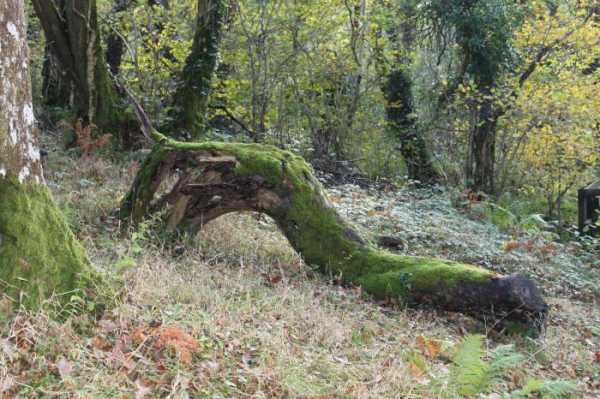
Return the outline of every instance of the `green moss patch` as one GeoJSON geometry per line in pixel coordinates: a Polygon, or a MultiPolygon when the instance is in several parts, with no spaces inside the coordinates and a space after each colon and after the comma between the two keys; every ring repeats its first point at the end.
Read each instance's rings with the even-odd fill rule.
{"type": "Polygon", "coordinates": [[[0,179],[0,287],[1,291],[24,305],[35,308],[45,299],[54,294],[74,293],[90,286],[97,278],[91,267],[83,249],[70,230],[63,216],[55,205],[48,189],[42,185],[26,183],[22,185],[12,178],[0,179]]]}

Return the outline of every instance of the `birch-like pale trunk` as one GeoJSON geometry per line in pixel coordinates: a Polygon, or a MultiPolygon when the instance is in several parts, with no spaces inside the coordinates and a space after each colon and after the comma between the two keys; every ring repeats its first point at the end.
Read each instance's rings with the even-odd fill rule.
{"type": "Polygon", "coordinates": [[[10,298],[13,302],[36,307],[49,296],[70,293],[91,285],[94,277],[83,249],[78,243],[54,202],[44,180],[39,152],[35,138],[35,117],[33,112],[24,8],[24,2],[20,0],[1,0],[0,5],[0,299],[10,298]]]}

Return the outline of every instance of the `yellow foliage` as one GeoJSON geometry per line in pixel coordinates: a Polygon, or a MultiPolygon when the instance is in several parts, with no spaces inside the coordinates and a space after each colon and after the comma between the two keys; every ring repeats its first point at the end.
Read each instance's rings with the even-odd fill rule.
{"type": "Polygon", "coordinates": [[[519,143],[518,158],[531,183],[540,186],[549,201],[560,200],[559,196],[590,178],[590,167],[600,160],[600,154],[598,150],[600,95],[600,75],[598,70],[593,73],[583,73],[600,56],[600,26],[579,3],[579,7],[571,0],[560,5],[553,16],[549,13],[544,1],[534,1],[532,5],[532,13],[516,36],[516,44],[527,65],[533,61],[543,47],[552,47],[520,90],[514,110],[504,122],[504,126],[519,143]]]}

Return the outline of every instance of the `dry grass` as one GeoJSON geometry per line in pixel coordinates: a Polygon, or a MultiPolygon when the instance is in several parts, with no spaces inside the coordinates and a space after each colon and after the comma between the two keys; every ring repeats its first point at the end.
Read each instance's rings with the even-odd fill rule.
{"type": "MultiPolygon", "coordinates": [[[[445,397],[451,351],[467,331],[485,333],[485,327],[461,315],[414,310],[372,302],[353,287],[341,287],[304,264],[269,220],[250,214],[225,216],[206,226],[197,241],[183,240],[175,244],[152,232],[151,225],[125,241],[117,235],[118,223],[110,216],[136,169],[128,163],[120,167],[103,160],[77,160],[58,153],[51,158],[49,180],[57,184],[54,190],[95,264],[112,273],[119,273],[124,283],[124,293],[117,307],[96,321],[89,316],[72,316],[56,322],[51,309],[32,314],[21,310],[0,319],[0,397],[129,398],[432,398],[445,397]],[[429,358],[419,343],[419,336],[441,343],[441,353],[429,358]],[[164,328],[171,332],[170,344],[160,344],[164,328]]],[[[599,364],[594,362],[594,353],[599,351],[600,310],[593,304],[553,298],[554,309],[546,336],[537,340],[523,338],[488,335],[489,348],[511,342],[528,358],[522,368],[511,370],[504,380],[492,386],[492,392],[501,393],[520,387],[527,376],[575,380],[579,389],[575,397],[598,398],[599,364]]]]}

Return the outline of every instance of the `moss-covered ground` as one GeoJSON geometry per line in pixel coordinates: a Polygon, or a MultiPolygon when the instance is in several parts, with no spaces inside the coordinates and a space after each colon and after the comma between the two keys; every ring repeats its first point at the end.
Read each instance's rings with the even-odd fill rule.
{"type": "MultiPolygon", "coordinates": [[[[251,214],[225,216],[209,224],[195,242],[183,237],[172,244],[153,231],[151,220],[125,239],[113,211],[128,188],[140,163],[133,160],[113,163],[101,158],[83,160],[58,150],[51,152],[46,170],[48,181],[60,206],[94,265],[121,276],[125,283],[125,293],[115,308],[98,320],[81,314],[54,322],[49,311],[7,313],[5,302],[0,303],[0,397],[149,398],[447,398],[452,353],[467,332],[486,334],[486,353],[503,344],[513,344],[526,358],[479,397],[493,399],[522,386],[528,377],[569,380],[577,386],[572,398],[597,398],[600,366],[596,359],[600,346],[600,309],[592,296],[576,298],[550,289],[549,301],[553,307],[546,336],[536,339],[495,334],[482,324],[462,315],[407,309],[390,302],[373,302],[356,288],[339,286],[336,275],[324,277],[303,263],[268,217],[251,214]],[[427,348],[440,346],[438,354],[427,348]]],[[[434,251],[457,260],[466,260],[476,242],[482,255],[503,244],[490,239],[486,245],[476,236],[469,241],[446,222],[431,240],[428,248],[405,250],[413,255],[431,255],[434,251]],[[458,245],[452,247],[453,253],[444,253],[443,244],[459,238],[464,242],[463,259],[458,245]]],[[[466,228],[472,222],[459,214],[454,221],[466,228]]],[[[414,202],[397,219],[419,217],[410,213],[414,202]]],[[[367,203],[357,197],[357,209],[367,203]]],[[[346,202],[334,197],[336,206],[346,202]]]]}

